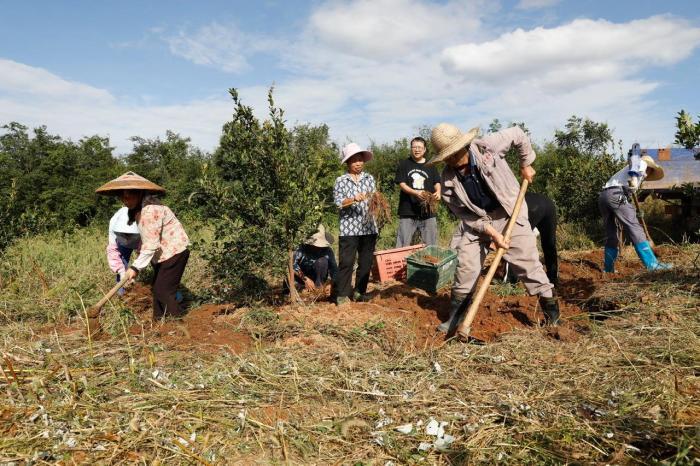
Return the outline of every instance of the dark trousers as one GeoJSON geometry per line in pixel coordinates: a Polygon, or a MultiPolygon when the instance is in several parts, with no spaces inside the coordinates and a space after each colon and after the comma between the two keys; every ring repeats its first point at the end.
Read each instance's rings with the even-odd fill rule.
{"type": "MultiPolygon", "coordinates": [[[[321,287],[328,276],[329,268],[329,263],[328,258],[324,256],[319,258],[310,266],[302,264],[300,267],[304,276],[307,277],[313,281],[316,287],[321,287]]],[[[303,280],[295,275],[297,284],[300,288],[304,286],[303,280]]]]}
{"type": "MultiPolygon", "coordinates": [[[[554,285],[558,285],[558,259],[556,245],[557,212],[556,207],[552,200],[542,194],[527,192],[525,196],[525,200],[528,210],[528,219],[532,229],[537,228],[540,234],[540,240],[544,258],[544,264],[549,281],[554,285]]],[[[509,281],[515,283],[517,279],[509,266],[509,281]]]]}
{"type": "Polygon", "coordinates": [[[335,293],[337,297],[350,297],[352,294],[352,273],[356,255],[358,258],[358,266],[355,278],[355,290],[362,294],[366,293],[377,237],[376,233],[372,235],[350,236],[340,236],[339,241],[339,268],[336,279],[335,288],[335,293]]]}
{"type": "Polygon", "coordinates": [[[551,283],[558,285],[558,261],[556,243],[557,213],[555,204],[550,199],[543,195],[536,193],[526,193],[525,198],[528,208],[528,213],[529,221],[533,229],[537,228],[540,234],[540,238],[544,259],[544,264],[546,269],[546,273],[551,283]]]}
{"type": "Polygon", "coordinates": [[[152,289],[153,297],[153,316],[154,320],[160,319],[166,314],[174,316],[178,316],[182,314],[179,304],[176,300],[176,293],[186,266],[190,253],[188,249],[165,261],[154,265],[154,273],[152,289]]]}

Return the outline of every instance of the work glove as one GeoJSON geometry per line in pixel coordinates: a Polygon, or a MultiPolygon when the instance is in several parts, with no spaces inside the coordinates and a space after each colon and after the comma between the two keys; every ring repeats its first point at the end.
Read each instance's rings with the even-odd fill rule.
{"type": "Polygon", "coordinates": [[[628,179],[628,185],[629,189],[633,192],[636,192],[639,188],[639,176],[635,174],[635,175],[630,176],[628,179]]]}

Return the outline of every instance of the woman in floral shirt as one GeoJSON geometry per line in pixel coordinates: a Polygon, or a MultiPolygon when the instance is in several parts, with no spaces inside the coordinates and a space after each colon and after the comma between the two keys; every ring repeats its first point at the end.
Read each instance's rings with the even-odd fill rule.
{"type": "Polygon", "coordinates": [[[153,317],[155,321],[167,315],[178,317],[182,316],[183,311],[176,299],[176,293],[189,257],[189,239],[181,224],[170,208],[161,204],[155,193],[165,193],[163,188],[132,172],[129,172],[97,189],[98,193],[118,195],[123,203],[128,208],[129,224],[137,224],[142,243],[139,255],[125,274],[132,279],[151,262],[154,269],[154,275],[152,287],[153,297],[153,317]]]}
{"type": "Polygon", "coordinates": [[[378,232],[376,223],[369,211],[368,198],[376,189],[375,181],[371,174],[363,172],[364,163],[372,159],[372,151],[362,149],[357,143],[350,143],[344,147],[340,159],[347,167],[347,173],[336,179],[334,190],[334,201],[340,210],[339,259],[339,268],[336,279],[335,288],[336,301],[338,305],[349,301],[351,294],[355,301],[367,301],[366,291],[378,232]],[[353,293],[351,279],[356,254],[358,258],[358,266],[355,278],[355,288],[353,293]]]}

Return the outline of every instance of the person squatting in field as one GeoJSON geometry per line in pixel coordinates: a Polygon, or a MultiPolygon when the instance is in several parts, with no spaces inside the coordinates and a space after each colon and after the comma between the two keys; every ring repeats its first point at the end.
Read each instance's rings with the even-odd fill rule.
{"type": "Polygon", "coordinates": [[[177,300],[177,290],[189,257],[189,239],[180,222],[171,210],[162,204],[156,195],[166,192],[163,188],[132,172],[128,172],[97,189],[97,193],[119,196],[122,202],[128,209],[128,225],[137,225],[142,241],[139,255],[126,272],[127,277],[132,280],[151,263],[154,270],[152,287],[153,299],[153,319],[157,320],[166,316],[179,317],[183,316],[183,310],[177,300]]]}
{"type": "MultiPolygon", "coordinates": [[[[556,206],[552,200],[543,194],[527,192],[524,199],[527,205],[528,217],[528,221],[533,229],[539,236],[543,254],[546,273],[550,281],[555,287],[559,285],[558,268],[558,258],[556,244],[557,212],[556,206]]],[[[505,280],[512,283],[517,283],[517,277],[507,261],[504,261],[505,267],[505,280]]]]}
{"type": "Polygon", "coordinates": [[[603,187],[598,199],[599,207],[603,219],[606,237],[604,252],[604,271],[608,273],[615,273],[614,265],[618,255],[618,240],[616,221],[620,224],[625,233],[633,244],[636,252],[644,266],[649,270],[664,270],[672,268],[672,265],[658,262],[643,228],[637,218],[637,212],[630,198],[636,195],[637,190],[645,179],[650,181],[661,180],[664,176],[664,170],[648,155],[642,154],[638,143],[634,143],[628,154],[628,164],[609,179],[603,187]]]}
{"type": "Polygon", "coordinates": [[[296,249],[293,255],[293,268],[295,277],[295,281],[298,288],[304,287],[308,290],[323,289],[327,279],[335,280],[337,275],[338,269],[334,253],[332,247],[333,239],[331,235],[327,233],[324,226],[320,224],[316,232],[303,244],[296,249]]]}
{"type": "Polygon", "coordinates": [[[340,225],[339,240],[339,268],[335,282],[334,289],[337,306],[349,302],[351,295],[354,301],[366,301],[368,298],[366,294],[371,266],[378,233],[376,221],[369,211],[369,198],[376,189],[375,180],[371,175],[363,171],[364,164],[373,157],[372,151],[361,148],[357,143],[350,143],[344,147],[339,160],[346,165],[347,172],[336,179],[334,189],[334,203],[340,209],[339,218],[340,225]],[[356,255],[358,266],[355,277],[354,292],[352,286],[352,273],[356,255]]]}
{"type": "Polygon", "coordinates": [[[518,148],[522,177],[532,183],[535,172],[531,165],[536,155],[526,134],[517,126],[478,138],[478,127],[464,133],[451,124],[441,123],[433,129],[431,140],[438,154],[428,163],[433,164],[443,161],[447,164],[442,173],[442,199],[460,221],[453,235],[450,246],[458,255],[458,263],[452,290],[449,319],[437,328],[449,334],[454,332],[463,318],[483,266],[490,242],[507,250],[503,258],[508,261],[516,275],[523,283],[529,294],[538,296],[546,324],[557,324],[559,319],[559,304],[553,293],[553,287],[540,262],[534,234],[528,220],[527,206],[523,204],[515,222],[511,239],[507,242],[502,233],[514,209],[520,186],[504,157],[511,146],[518,148]]]}
{"type": "Polygon", "coordinates": [[[422,243],[429,245],[436,245],[438,231],[435,211],[426,210],[428,203],[422,197],[428,193],[437,203],[440,198],[440,184],[439,175],[436,167],[427,165],[425,157],[426,149],[426,141],[421,137],[416,137],[411,140],[411,156],[401,161],[396,169],[395,182],[400,186],[400,194],[398,208],[399,224],[397,232],[396,248],[410,246],[412,238],[416,230],[420,231],[422,243]]]}

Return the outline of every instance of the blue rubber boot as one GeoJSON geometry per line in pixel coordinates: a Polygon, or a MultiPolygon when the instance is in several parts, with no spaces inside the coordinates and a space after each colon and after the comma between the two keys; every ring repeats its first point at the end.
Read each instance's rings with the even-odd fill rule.
{"type": "Polygon", "coordinates": [[[618,249],[610,247],[605,247],[604,252],[604,272],[609,273],[615,273],[614,267],[614,263],[618,255],[618,249]]]}
{"type": "Polygon", "coordinates": [[[640,259],[646,268],[651,271],[662,270],[670,270],[673,266],[670,264],[662,263],[658,261],[648,241],[645,241],[634,245],[636,251],[640,259]]]}

